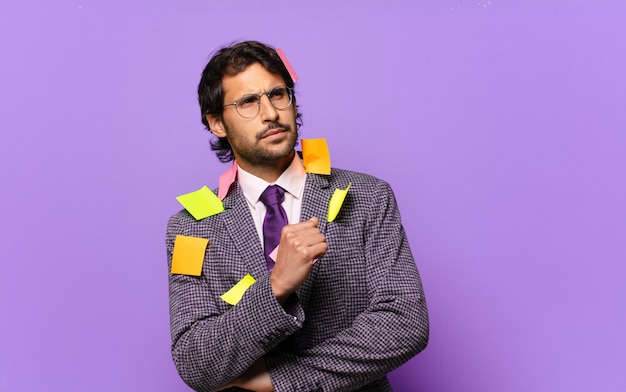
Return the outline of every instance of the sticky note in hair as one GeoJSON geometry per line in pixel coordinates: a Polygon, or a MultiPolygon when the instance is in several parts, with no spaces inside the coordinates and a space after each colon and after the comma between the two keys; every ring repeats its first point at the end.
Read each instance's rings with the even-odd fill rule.
{"type": "Polygon", "coordinates": [[[205,252],[209,241],[208,239],[196,237],[177,235],[174,244],[172,259],[171,274],[181,274],[195,276],[200,276],[204,259],[205,252]]]}
{"type": "Polygon", "coordinates": [[[301,139],[303,164],[305,168],[306,172],[318,174],[330,175],[331,171],[330,157],[326,139],[322,138],[317,139],[301,139]]]}
{"type": "Polygon", "coordinates": [[[212,191],[205,186],[201,188],[202,189],[175,197],[179,202],[196,220],[200,220],[212,215],[214,215],[224,211],[223,203],[212,191]]]}
{"type": "Polygon", "coordinates": [[[294,83],[299,79],[294,69],[288,60],[284,52],[279,48],[276,49],[278,55],[281,59],[288,71],[294,83]]]}

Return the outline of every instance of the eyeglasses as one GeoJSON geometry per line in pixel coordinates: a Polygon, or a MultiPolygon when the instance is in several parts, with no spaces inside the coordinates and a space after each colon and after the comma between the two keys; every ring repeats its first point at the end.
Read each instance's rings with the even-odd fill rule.
{"type": "Polygon", "coordinates": [[[292,89],[286,86],[277,86],[266,92],[263,92],[259,94],[251,94],[243,96],[231,104],[225,104],[224,107],[230,106],[234,106],[239,115],[245,118],[252,118],[257,116],[260,110],[261,100],[262,95],[266,95],[274,108],[278,110],[282,110],[286,109],[291,105],[293,98],[293,93],[292,89]]]}

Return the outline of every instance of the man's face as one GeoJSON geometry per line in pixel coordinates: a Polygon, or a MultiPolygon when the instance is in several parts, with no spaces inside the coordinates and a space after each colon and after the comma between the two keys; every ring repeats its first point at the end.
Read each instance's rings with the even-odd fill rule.
{"type": "MultiPolygon", "coordinates": [[[[212,132],[219,137],[226,137],[240,166],[245,169],[252,167],[274,165],[282,163],[291,155],[297,140],[297,131],[295,119],[295,102],[285,109],[281,110],[276,109],[270,102],[266,94],[260,97],[260,107],[259,112],[255,117],[247,118],[240,116],[234,106],[225,106],[222,120],[215,116],[207,115],[212,132]]],[[[222,81],[224,96],[224,104],[229,104],[239,100],[242,96],[250,94],[258,94],[269,91],[274,87],[286,85],[282,77],[271,73],[258,63],[254,63],[242,72],[234,76],[225,76],[222,81]]]]}

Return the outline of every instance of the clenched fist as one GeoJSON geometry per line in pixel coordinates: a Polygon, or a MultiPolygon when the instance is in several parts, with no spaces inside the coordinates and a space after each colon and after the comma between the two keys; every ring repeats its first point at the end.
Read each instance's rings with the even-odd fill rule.
{"type": "Polygon", "coordinates": [[[283,304],[286,300],[306,279],[315,260],[323,256],[326,252],[328,247],[325,241],[325,236],[319,231],[318,227],[319,219],[313,216],[310,220],[294,224],[284,226],[281,232],[281,238],[274,266],[271,272],[270,281],[273,292],[279,303],[283,304]]]}

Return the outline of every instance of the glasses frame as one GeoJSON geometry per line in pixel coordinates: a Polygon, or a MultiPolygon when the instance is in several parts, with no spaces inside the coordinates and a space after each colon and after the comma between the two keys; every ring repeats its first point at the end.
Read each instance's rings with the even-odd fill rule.
{"type": "Polygon", "coordinates": [[[293,88],[289,87],[285,85],[278,85],[267,91],[262,92],[258,94],[247,94],[241,97],[234,102],[229,104],[224,104],[224,108],[231,106],[234,106],[237,113],[242,117],[248,119],[255,118],[260,112],[261,102],[261,98],[263,95],[267,96],[268,100],[272,106],[277,110],[285,110],[291,106],[293,102],[294,97],[293,88]],[[239,110],[238,105],[242,103],[241,100],[252,96],[258,98],[257,107],[256,113],[252,116],[244,116],[239,110]],[[289,95],[289,103],[285,107],[281,108],[276,107],[272,101],[270,97],[270,93],[279,88],[285,88],[289,95]]]}

